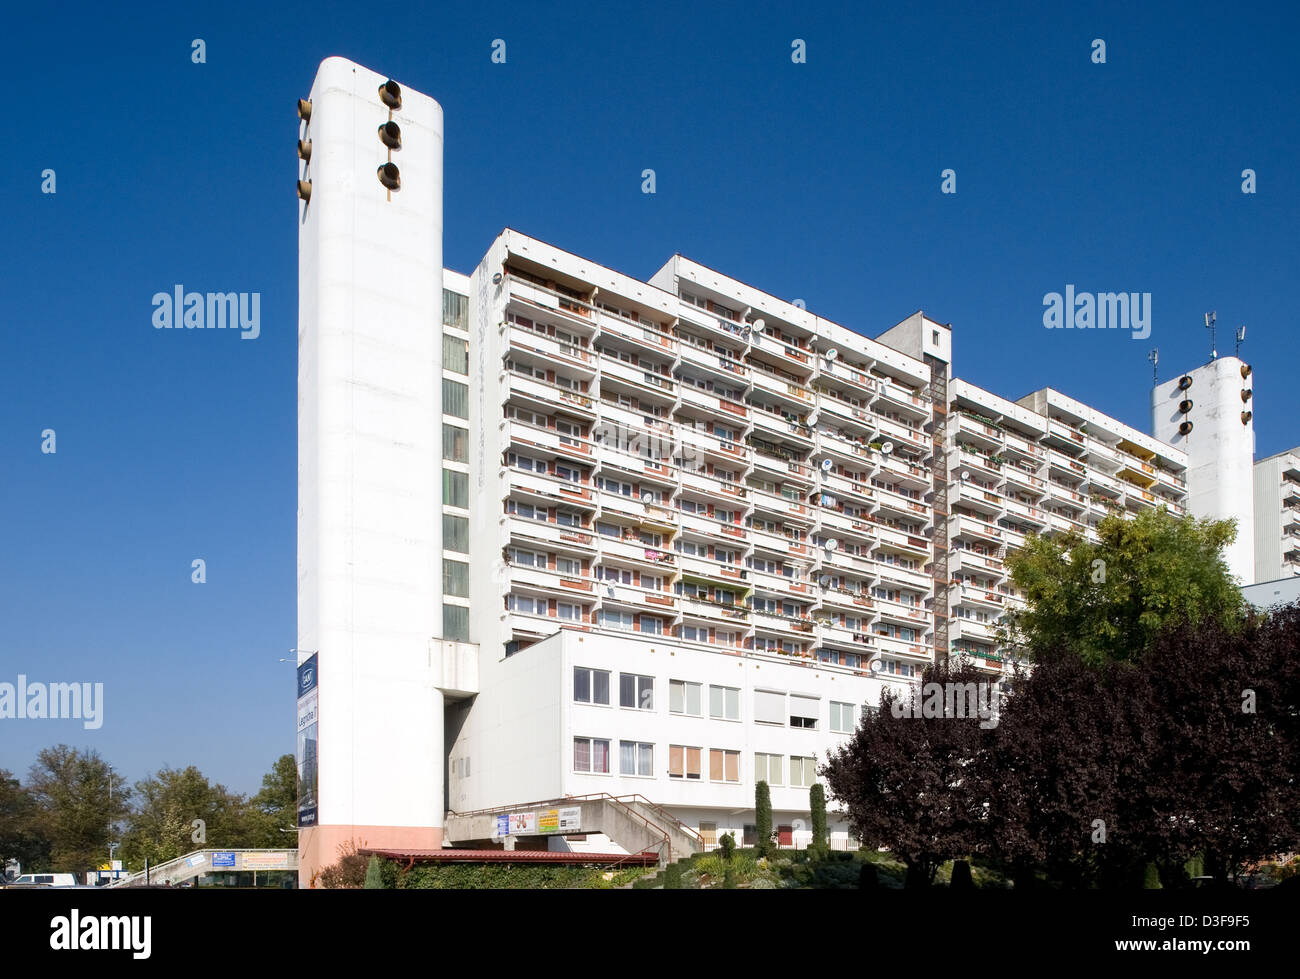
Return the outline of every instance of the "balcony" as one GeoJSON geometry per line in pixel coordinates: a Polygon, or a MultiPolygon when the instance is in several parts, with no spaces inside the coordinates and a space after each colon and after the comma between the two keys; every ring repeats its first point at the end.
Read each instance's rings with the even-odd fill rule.
{"type": "Polygon", "coordinates": [[[676,557],[671,551],[642,542],[634,531],[625,530],[621,537],[599,535],[600,548],[603,557],[633,564],[642,569],[648,568],[663,569],[659,573],[670,575],[675,572],[677,565],[676,557]]]}
{"type": "Polygon", "coordinates": [[[575,601],[585,600],[590,601],[595,593],[594,579],[585,575],[580,576],[564,575],[552,569],[509,564],[511,591],[528,591],[550,597],[557,597],[564,601],[565,594],[572,595],[575,601]]]}
{"type": "Polygon", "coordinates": [[[596,320],[602,334],[610,334],[634,347],[655,353],[668,359],[676,359],[679,343],[672,333],[646,321],[632,319],[627,316],[615,314],[605,309],[599,309],[597,313],[596,320]]]}
{"type": "Polygon", "coordinates": [[[595,420],[594,400],[585,394],[538,378],[526,376],[510,371],[503,371],[501,386],[503,400],[530,407],[549,414],[560,404],[567,413],[586,419],[595,420]]]}
{"type": "Polygon", "coordinates": [[[815,399],[811,390],[791,377],[785,377],[768,369],[756,361],[751,361],[749,365],[751,369],[751,377],[755,390],[759,390],[767,395],[776,397],[783,403],[790,406],[798,413],[806,412],[815,399]]]}
{"type": "Polygon", "coordinates": [[[882,402],[887,405],[904,409],[917,416],[928,419],[931,413],[931,404],[928,400],[898,384],[882,379],[877,379],[878,393],[875,405],[879,406],[882,402]]]}
{"type": "Polygon", "coordinates": [[[565,373],[589,379],[594,373],[594,359],[591,351],[581,346],[562,341],[533,329],[514,324],[509,324],[508,336],[511,355],[517,359],[566,368],[565,373]]]}
{"type": "Polygon", "coordinates": [[[607,381],[622,382],[620,386],[632,389],[640,397],[648,396],[652,399],[665,403],[672,403],[676,398],[677,385],[671,377],[647,367],[630,364],[607,357],[601,357],[600,364],[603,390],[607,381]]]}
{"type": "Polygon", "coordinates": [[[918,429],[914,429],[894,420],[878,416],[876,420],[878,429],[882,438],[909,446],[919,453],[926,454],[930,451],[932,444],[931,437],[918,429]]]}
{"type": "Polygon", "coordinates": [[[702,412],[709,417],[734,421],[738,424],[743,424],[748,419],[749,411],[744,404],[715,392],[699,388],[687,383],[681,383],[679,390],[681,404],[697,412],[702,412]]]}
{"type": "Polygon", "coordinates": [[[548,458],[557,457],[572,459],[590,465],[593,445],[590,439],[569,434],[562,434],[553,428],[543,427],[510,419],[507,423],[509,444],[513,447],[535,454],[539,452],[548,458]]]}
{"type": "Polygon", "coordinates": [[[502,519],[511,543],[521,546],[552,550],[558,553],[589,556],[595,552],[595,535],[587,529],[562,525],[552,521],[541,521],[507,514],[502,519]]]}
{"type": "Polygon", "coordinates": [[[955,412],[958,433],[972,436],[976,444],[985,449],[995,451],[1003,446],[1003,430],[963,411],[959,410],[955,412]]]}
{"type": "Polygon", "coordinates": [[[507,275],[506,279],[509,290],[509,303],[518,304],[521,309],[527,311],[543,310],[549,315],[545,319],[588,336],[593,333],[596,321],[595,312],[589,304],[513,275],[507,275]]]}
{"type": "Polygon", "coordinates": [[[954,536],[961,536],[1001,544],[1003,539],[1003,530],[991,523],[977,519],[969,515],[959,513],[955,514],[956,522],[954,529],[954,536]]]}
{"type": "Polygon", "coordinates": [[[864,404],[855,405],[832,394],[822,388],[822,397],[817,400],[817,409],[828,423],[837,427],[847,426],[860,437],[870,437],[876,433],[878,417],[871,412],[864,404]]]}
{"type": "Polygon", "coordinates": [[[933,581],[931,575],[920,569],[913,569],[883,561],[877,560],[872,563],[879,582],[883,584],[897,585],[925,593],[932,589],[933,581]]]}

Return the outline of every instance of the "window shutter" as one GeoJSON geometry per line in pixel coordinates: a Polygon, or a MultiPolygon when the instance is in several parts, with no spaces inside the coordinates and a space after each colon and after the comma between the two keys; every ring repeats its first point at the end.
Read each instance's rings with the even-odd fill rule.
{"type": "Polygon", "coordinates": [[[688,778],[692,777],[698,779],[701,774],[701,749],[697,747],[691,747],[686,749],[686,773],[688,778]]]}
{"type": "Polygon", "coordinates": [[[723,752],[718,749],[710,749],[710,780],[719,781],[723,780],[724,769],[723,752]]]}
{"type": "Polygon", "coordinates": [[[754,721],[769,723],[785,724],[787,719],[785,713],[785,694],[770,691],[756,690],[754,694],[755,712],[754,721]]]}
{"type": "Polygon", "coordinates": [[[669,773],[679,777],[684,774],[683,753],[684,750],[682,746],[674,745],[670,745],[669,762],[669,773]]]}
{"type": "Polygon", "coordinates": [[[739,763],[739,753],[734,751],[727,751],[725,754],[725,769],[724,776],[726,781],[735,782],[739,781],[738,765],[739,763]]]}

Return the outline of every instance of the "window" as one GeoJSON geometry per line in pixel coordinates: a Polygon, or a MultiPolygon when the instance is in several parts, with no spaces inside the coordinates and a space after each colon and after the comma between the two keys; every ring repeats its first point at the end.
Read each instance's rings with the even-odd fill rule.
{"type": "Polygon", "coordinates": [[[469,611],[468,607],[443,604],[443,638],[452,640],[465,642],[469,640],[469,611]]]}
{"type": "Polygon", "coordinates": [[[543,568],[547,568],[547,558],[546,554],[518,548],[511,548],[508,553],[509,560],[512,565],[543,568]]]}
{"type": "Polygon", "coordinates": [[[790,785],[796,787],[810,787],[816,782],[815,760],[810,757],[804,757],[790,756],[790,785]]]}
{"type": "Polygon", "coordinates": [[[699,780],[701,776],[701,748],[676,745],[670,745],[669,754],[669,775],[673,778],[684,778],[690,780],[699,780]]]}
{"type": "Polygon", "coordinates": [[[670,699],[669,712],[693,716],[698,716],[702,715],[701,706],[701,684],[680,680],[670,680],[670,699]]]}
{"type": "Polygon", "coordinates": [[[443,474],[443,504],[468,509],[468,474],[444,469],[443,474]]]}
{"type": "Polygon", "coordinates": [[[785,703],[785,693],[761,690],[754,690],[754,720],[759,723],[773,724],[785,726],[786,722],[785,703]]]}
{"type": "Polygon", "coordinates": [[[710,707],[710,717],[718,719],[739,720],[739,689],[714,685],[710,685],[709,689],[710,707]]]}
{"type": "Polygon", "coordinates": [[[658,635],[663,633],[663,623],[661,619],[652,616],[644,615],[639,616],[640,631],[643,633],[654,634],[658,635]]]}
{"type": "Polygon", "coordinates": [[[605,628],[629,631],[633,629],[634,614],[630,612],[621,612],[602,609],[598,614],[598,625],[605,628]]]}
{"type": "Polygon", "coordinates": [[[739,782],[739,751],[720,749],[710,749],[710,781],[716,781],[739,782]]]}
{"type": "Polygon", "coordinates": [[[457,328],[468,331],[468,298],[445,289],[442,294],[443,320],[443,325],[457,328]]]}
{"type": "Polygon", "coordinates": [[[576,559],[565,557],[557,557],[556,562],[556,571],[562,575],[574,577],[581,576],[582,570],[580,561],[576,559]]]}
{"type": "Polygon", "coordinates": [[[600,739],[574,737],[574,771],[605,774],[609,774],[609,741],[600,739]]]}
{"type": "Polygon", "coordinates": [[[653,710],[653,688],[654,684],[653,677],[623,673],[620,676],[620,707],[648,710],[653,710]]]}
{"type": "Polygon", "coordinates": [[[468,563],[444,559],[443,564],[443,594],[452,596],[465,598],[469,598],[468,571],[468,563]]]}
{"type": "Polygon", "coordinates": [[[561,601],[557,603],[557,617],[562,620],[571,621],[582,621],[583,615],[585,611],[585,607],[575,603],[561,601]]]}
{"type": "Polygon", "coordinates": [[[443,368],[463,375],[468,375],[468,343],[463,339],[453,336],[443,335],[443,368]]]}
{"type": "Polygon", "coordinates": [[[837,733],[854,733],[856,724],[855,715],[855,705],[851,703],[836,702],[832,701],[830,707],[830,717],[831,731],[837,733]]]}
{"type": "Polygon", "coordinates": [[[648,743],[620,741],[620,775],[653,776],[653,745],[648,743]]]}
{"type": "Polygon", "coordinates": [[[790,694],[790,726],[798,728],[817,729],[820,711],[819,707],[820,699],[794,694],[790,694]]]}
{"type": "Polygon", "coordinates": [[[575,702],[597,704],[608,706],[610,702],[610,671],[596,670],[588,668],[574,667],[574,691],[573,698],[575,702]]]}
{"type": "Polygon", "coordinates": [[[773,786],[780,786],[785,784],[783,775],[784,765],[783,756],[775,754],[755,753],[755,781],[764,781],[773,786]]]}
{"type": "Polygon", "coordinates": [[[548,608],[547,599],[536,599],[530,596],[511,594],[506,599],[507,608],[512,611],[523,613],[546,615],[548,608]]]}
{"type": "Polygon", "coordinates": [[[463,419],[468,419],[468,386],[463,383],[443,378],[443,413],[463,419]]]}
{"type": "Polygon", "coordinates": [[[445,549],[461,553],[468,554],[468,518],[449,514],[443,514],[443,545],[445,549]]]}
{"type": "Polygon", "coordinates": [[[442,427],[443,435],[443,459],[455,462],[468,463],[468,432],[464,429],[444,423],[442,427]]]}

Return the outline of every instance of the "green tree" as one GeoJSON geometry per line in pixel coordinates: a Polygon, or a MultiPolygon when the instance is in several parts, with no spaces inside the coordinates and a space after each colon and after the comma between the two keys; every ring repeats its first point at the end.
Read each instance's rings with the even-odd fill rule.
{"type": "Polygon", "coordinates": [[[40,751],[29,772],[27,787],[37,808],[36,825],[50,843],[49,867],[58,872],[85,872],[107,862],[109,841],[115,839],[114,826],[128,814],[129,787],[94,750],[81,751],[63,744],[40,751]]]}
{"type": "Polygon", "coordinates": [[[1237,536],[1234,521],[1175,517],[1164,506],[1126,517],[1114,511],[1099,522],[1095,542],[1074,531],[1048,538],[1031,535],[1023,546],[1005,559],[1015,584],[1026,595],[1026,608],[1010,614],[1000,636],[1003,644],[1026,651],[1033,661],[1069,654],[1092,666],[1111,661],[1137,661],[1162,629],[1184,625],[1195,627],[1209,620],[1232,625],[1242,618],[1243,600],[1221,553],[1237,536]]]}
{"type": "Polygon", "coordinates": [[[277,759],[268,773],[263,776],[261,790],[248,801],[249,846],[265,848],[281,848],[294,846],[297,840],[291,831],[297,827],[297,765],[293,754],[284,754],[277,759]]]}
{"type": "Polygon", "coordinates": [[[211,784],[195,766],[182,769],[166,768],[137,782],[135,788],[138,803],[131,813],[122,841],[121,858],[133,869],[142,868],[146,859],[156,864],[205,847],[242,847],[250,845],[250,835],[246,817],[246,800],[219,784],[211,784]],[[202,834],[197,840],[194,820],[203,820],[202,834]]]}
{"type": "Polygon", "coordinates": [[[759,857],[769,855],[772,850],[772,836],[773,832],[770,788],[766,780],[759,780],[756,785],[756,823],[757,849],[759,857]]]}
{"type": "Polygon", "coordinates": [[[7,770],[0,769],[0,874],[9,861],[17,861],[27,872],[49,869],[50,842],[43,835],[37,823],[39,810],[29,791],[7,770]]]}
{"type": "Polygon", "coordinates": [[[371,855],[366,872],[364,886],[365,889],[383,889],[384,887],[382,871],[380,862],[377,856],[371,855]]]}
{"type": "Polygon", "coordinates": [[[823,785],[819,782],[810,787],[810,803],[812,838],[812,849],[819,858],[825,857],[829,849],[825,792],[823,785]]]}

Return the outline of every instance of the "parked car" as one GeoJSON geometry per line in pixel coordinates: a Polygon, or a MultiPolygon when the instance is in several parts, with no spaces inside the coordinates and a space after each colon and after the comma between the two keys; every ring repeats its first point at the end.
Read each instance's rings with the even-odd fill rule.
{"type": "Polygon", "coordinates": [[[54,887],[75,887],[79,885],[74,873],[42,873],[40,874],[24,874],[5,884],[5,888],[54,887]]]}

